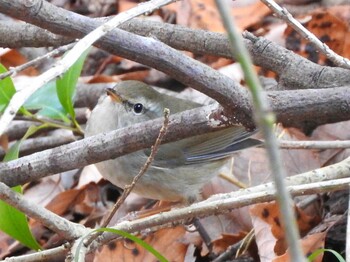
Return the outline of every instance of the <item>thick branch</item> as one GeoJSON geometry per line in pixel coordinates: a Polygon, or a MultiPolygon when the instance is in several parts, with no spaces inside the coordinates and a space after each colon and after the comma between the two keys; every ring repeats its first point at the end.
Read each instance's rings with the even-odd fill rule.
{"type": "Polygon", "coordinates": [[[350,103],[349,87],[339,87],[341,88],[323,89],[314,89],[283,91],[273,91],[267,93],[271,107],[277,116],[277,120],[287,127],[292,126],[302,128],[307,133],[308,133],[318,126],[327,123],[333,123],[348,120],[350,119],[350,103]]]}
{"type": "MultiPolygon", "coordinates": [[[[349,86],[343,86],[345,87],[322,89],[311,89],[288,91],[271,91],[267,92],[269,102],[278,117],[278,121],[287,127],[296,127],[304,129],[304,131],[312,130],[320,125],[348,120],[350,119],[349,86]]],[[[104,93],[105,88],[99,84],[88,85],[84,84],[78,85],[76,100],[76,105],[83,107],[88,107],[92,108],[96,103],[99,96],[104,93]]]]}
{"type": "MultiPolygon", "coordinates": [[[[98,43],[103,47],[113,53],[121,55],[133,60],[141,62],[159,69],[163,71],[185,83],[194,87],[219,101],[224,106],[229,109],[226,113],[228,117],[233,114],[243,124],[249,127],[253,126],[251,119],[251,113],[248,96],[245,90],[241,88],[231,80],[208,67],[181,54],[159,42],[153,40],[149,38],[145,38],[134,35],[121,30],[116,30],[98,43]]],[[[82,36],[101,22],[72,13],[43,2],[43,6],[37,10],[36,15],[30,19],[32,9],[24,8],[19,4],[15,5],[17,1],[2,1],[0,4],[0,11],[8,13],[37,24],[40,26],[45,26],[49,29],[58,33],[62,33],[77,36],[82,36]],[[23,10],[23,12],[18,12],[18,10],[23,10]],[[66,28],[70,28],[69,33],[66,28]],[[50,11],[53,15],[49,16],[50,11]]],[[[263,53],[271,47],[272,43],[263,39],[257,39],[250,35],[246,37],[254,39],[254,49],[258,53],[263,53]]],[[[328,68],[324,68],[320,71],[316,69],[315,74],[311,74],[311,79],[321,80],[319,76],[325,76],[326,83],[331,83],[334,76],[327,73],[335,72],[328,68]]],[[[340,118],[344,120],[344,116],[347,112],[349,104],[343,102],[340,108],[341,114],[340,118]]],[[[281,61],[281,66],[286,67],[287,65],[283,63],[292,52],[282,49],[286,52],[281,61]]],[[[315,118],[310,125],[312,127],[324,121],[315,118]]],[[[345,74],[343,69],[333,69],[343,72],[343,74],[338,74],[345,77],[350,74],[345,74]]],[[[274,104],[280,102],[276,100],[271,100],[273,108],[277,108],[274,104]]],[[[287,120],[287,125],[294,125],[291,120],[287,120]]],[[[332,116],[330,120],[332,123],[337,116],[332,116]]],[[[281,116],[278,120],[285,121],[281,116]]],[[[301,77],[296,76],[292,80],[299,78],[301,77]]],[[[316,65],[308,62],[308,65],[316,65]]],[[[300,123],[296,126],[300,126],[304,123],[300,123]]],[[[291,107],[287,110],[293,111],[291,107]]],[[[276,50],[272,47],[271,51],[276,50]]]]}
{"type": "Polygon", "coordinates": [[[28,47],[45,47],[52,46],[57,47],[72,42],[74,39],[70,37],[66,37],[51,33],[48,31],[32,25],[31,24],[5,21],[0,21],[0,46],[3,47],[13,48],[28,47]]]}
{"type": "MultiPolygon", "coordinates": [[[[245,32],[243,36],[245,37],[245,45],[251,54],[254,64],[277,73],[279,76],[279,83],[283,88],[292,89],[327,88],[342,86],[348,84],[350,80],[350,75],[348,70],[340,68],[321,66],[314,63],[262,37],[257,37],[250,33],[245,32]]],[[[199,54],[209,54],[223,57],[236,59],[236,54],[233,58],[226,35],[202,30],[195,30],[182,26],[162,23],[151,21],[145,21],[145,19],[134,19],[119,27],[125,30],[144,36],[154,37],[159,40],[177,49],[189,51],[199,54]]]]}
{"type": "MultiPolygon", "coordinates": [[[[193,87],[218,101],[224,108],[228,108],[227,116],[237,119],[244,125],[251,128],[255,126],[252,120],[252,115],[248,91],[240,86],[239,84],[209,67],[195,60],[190,58],[162,43],[151,38],[147,38],[135,35],[122,30],[117,29],[99,40],[96,45],[112,53],[144,64],[164,72],[185,84],[193,87]]],[[[56,7],[45,1],[32,1],[30,6],[26,6],[22,1],[8,1],[0,1],[0,12],[10,15],[49,30],[54,33],[72,37],[81,37],[89,32],[101,24],[101,22],[56,7]],[[68,32],[66,28],[70,28],[68,32]]]]}
{"type": "MultiPolygon", "coordinates": [[[[349,119],[348,106],[346,106],[349,100],[349,94],[347,86],[342,88],[317,90],[306,90],[275,92],[268,92],[267,94],[275,110],[278,114],[279,121],[284,123],[285,126],[299,126],[302,128],[308,128],[312,129],[321,124],[337,122],[349,119]]],[[[78,84],[77,100],[79,106],[87,106],[91,108],[97,103],[98,97],[104,93],[106,86],[99,84],[78,84]]],[[[22,143],[21,150],[21,154],[26,155],[40,150],[49,148],[70,142],[68,138],[60,138],[55,140],[54,138],[40,138],[26,140],[22,143]],[[32,151],[27,153],[25,148],[32,151]],[[44,147],[40,149],[42,145],[44,147]]],[[[35,123],[28,121],[22,121],[18,123],[14,121],[8,132],[10,141],[21,138],[29,127],[35,123]]],[[[0,149],[0,159],[5,153],[0,149]]],[[[85,123],[84,119],[79,123],[85,123]]],[[[81,115],[77,112],[77,116],[81,115]]],[[[109,84],[112,86],[115,84],[109,84]]]]}
{"type": "MultiPolygon", "coordinates": [[[[277,73],[279,77],[280,86],[287,89],[328,88],[342,86],[350,82],[350,76],[345,69],[322,66],[316,64],[262,37],[256,37],[250,33],[245,33],[245,43],[252,56],[254,63],[259,66],[277,73]]],[[[163,23],[136,18],[122,25],[121,29],[140,35],[148,37],[153,37],[176,49],[189,51],[199,54],[208,54],[223,57],[237,59],[231,55],[227,38],[224,34],[216,33],[203,30],[197,30],[178,25],[163,23]]],[[[1,37],[0,46],[13,48],[23,46],[30,46],[34,47],[43,46],[56,46],[69,42],[74,39],[53,34],[36,26],[23,23],[19,24],[4,22],[0,22],[0,33],[1,37]],[[21,37],[22,41],[12,41],[17,38],[21,37]]],[[[105,18],[97,20],[101,22],[107,20],[105,18]]]]}
{"type": "MultiPolygon", "coordinates": [[[[30,138],[25,140],[21,143],[20,150],[20,156],[28,155],[33,153],[36,152],[50,148],[56,147],[62,145],[67,144],[76,140],[73,136],[59,136],[56,135],[52,136],[34,138],[30,138]]],[[[2,160],[6,153],[1,147],[0,150],[0,160],[1,158],[2,160]]],[[[10,146],[14,145],[10,142],[10,146]]]]}
{"type": "MultiPolygon", "coordinates": [[[[52,149],[45,150],[16,160],[0,164],[0,181],[10,186],[21,184],[38,179],[45,176],[81,167],[108,159],[117,157],[144,148],[151,147],[155,140],[162,125],[163,119],[156,119],[121,129],[91,137],[52,149]]],[[[212,131],[217,130],[219,125],[224,126],[223,121],[220,121],[221,110],[213,110],[213,106],[205,106],[207,107],[187,111],[171,116],[167,134],[163,140],[163,142],[173,141],[193,135],[200,134],[212,131]]]]}
{"type": "MultiPolygon", "coordinates": [[[[156,119],[156,120],[144,122],[133,126],[88,138],[66,145],[36,153],[13,161],[0,164],[0,181],[10,186],[21,184],[38,179],[45,176],[81,167],[126,154],[145,148],[151,147],[155,140],[162,123],[162,119],[156,119]]],[[[307,90],[299,90],[267,93],[273,108],[277,113],[279,119],[283,119],[287,123],[289,121],[317,123],[321,120],[328,122],[332,122],[350,119],[350,93],[347,88],[337,88],[335,89],[307,90]],[[334,99],[334,106],[327,108],[330,95],[334,99]],[[294,103],[292,111],[290,101],[291,97],[300,103],[294,103]],[[304,113],[310,111],[310,107],[313,109],[312,114],[304,113]]],[[[224,127],[234,123],[228,123],[223,114],[222,109],[215,108],[213,105],[203,107],[187,111],[171,116],[168,132],[163,141],[168,142],[178,140],[187,137],[217,130],[221,127],[224,127]]]]}

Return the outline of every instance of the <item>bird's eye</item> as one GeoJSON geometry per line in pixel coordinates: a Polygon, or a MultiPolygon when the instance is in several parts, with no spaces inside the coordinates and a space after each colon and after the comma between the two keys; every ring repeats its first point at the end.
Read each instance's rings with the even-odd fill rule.
{"type": "Polygon", "coordinates": [[[136,103],[135,105],[134,103],[133,109],[134,113],[138,115],[142,113],[144,108],[143,109],[143,105],[140,103],[136,103]]]}

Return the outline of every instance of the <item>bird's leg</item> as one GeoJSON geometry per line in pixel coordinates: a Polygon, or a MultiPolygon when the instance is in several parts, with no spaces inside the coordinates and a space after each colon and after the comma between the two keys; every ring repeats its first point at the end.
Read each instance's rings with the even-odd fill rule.
{"type": "Polygon", "coordinates": [[[212,240],[207,231],[201,222],[199,218],[195,217],[186,225],[191,226],[193,226],[198,233],[202,239],[209,252],[209,257],[211,260],[215,258],[216,256],[212,251],[213,247],[212,240]]]}

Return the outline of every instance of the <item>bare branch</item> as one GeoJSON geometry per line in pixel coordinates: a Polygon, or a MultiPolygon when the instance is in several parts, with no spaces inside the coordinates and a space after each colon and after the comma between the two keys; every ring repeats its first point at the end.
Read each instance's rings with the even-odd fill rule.
{"type": "MultiPolygon", "coordinates": [[[[162,124],[162,119],[157,119],[107,133],[88,138],[66,145],[36,153],[16,160],[0,164],[0,181],[10,186],[21,184],[38,179],[45,176],[81,167],[123,155],[145,148],[151,147],[162,124]]],[[[347,88],[337,88],[333,89],[278,91],[268,93],[269,101],[277,115],[278,120],[286,124],[305,123],[313,127],[321,123],[330,123],[334,121],[348,120],[350,116],[350,93],[347,88]],[[330,108],[328,103],[330,98],[340,106],[330,108]],[[291,104],[291,96],[296,99],[295,103],[291,104]],[[307,99],[313,97],[312,101],[307,99]]],[[[165,143],[188,137],[218,130],[237,123],[228,121],[222,108],[214,105],[209,105],[170,116],[169,130],[163,141],[165,143]]]]}
{"type": "MultiPolygon", "coordinates": [[[[160,224],[164,227],[174,226],[195,217],[201,217],[220,214],[233,209],[263,202],[271,201],[275,199],[275,191],[272,182],[255,187],[244,189],[229,193],[215,195],[204,201],[196,203],[190,206],[139,219],[132,221],[125,221],[118,224],[114,228],[131,232],[139,232],[146,229],[149,230],[155,227],[160,228],[160,224]]],[[[349,175],[350,158],[334,165],[322,168],[294,176],[287,179],[288,189],[293,196],[318,193],[341,190],[348,188],[348,184],[350,180],[349,175]]],[[[102,236],[101,242],[106,243],[112,239],[116,239],[116,236],[108,233],[102,236]]]]}
{"type": "MultiPolygon", "coordinates": [[[[153,0],[138,6],[117,15],[117,16],[96,28],[82,39],[59,61],[55,65],[55,66],[39,76],[33,79],[29,86],[25,88],[18,88],[21,90],[14,94],[10,102],[1,116],[0,121],[0,135],[2,135],[5,131],[17,112],[24,103],[35,91],[54,78],[62,74],[77,61],[80,56],[95,42],[100,38],[124,22],[134,17],[144,13],[151,12],[155,9],[172,2],[174,0],[153,0]]],[[[36,12],[41,8],[45,1],[34,1],[22,3],[28,10],[36,12]]]]}
{"type": "Polygon", "coordinates": [[[321,42],[315,35],[308,30],[297,20],[289,13],[287,9],[279,6],[275,1],[271,0],[260,0],[268,7],[279,17],[285,21],[295,30],[303,37],[313,44],[316,48],[327,56],[327,58],[331,60],[335,65],[348,69],[350,69],[350,60],[339,55],[329,48],[326,44],[321,42]]]}
{"type": "MultiPolygon", "coordinates": [[[[34,138],[25,139],[21,144],[20,149],[20,155],[22,156],[31,154],[35,152],[36,152],[50,148],[56,147],[62,145],[67,144],[76,140],[74,136],[73,135],[69,136],[62,135],[58,136],[59,135],[55,135],[53,136],[49,136],[34,138]]],[[[0,149],[0,159],[1,159],[5,156],[6,152],[1,147],[0,149]]],[[[12,146],[14,142],[9,144],[9,148],[10,147],[12,146]]]]}
{"type": "Polygon", "coordinates": [[[13,48],[28,47],[47,47],[52,46],[56,47],[67,44],[73,41],[75,39],[70,37],[65,37],[55,34],[36,26],[29,24],[21,22],[15,21],[10,22],[6,21],[0,21],[0,46],[3,47],[13,48]]]}
{"type": "MultiPolygon", "coordinates": [[[[262,37],[256,37],[246,31],[244,34],[246,46],[252,55],[253,62],[257,65],[277,73],[279,76],[279,82],[280,88],[292,89],[329,88],[346,85],[350,80],[350,76],[345,69],[324,66],[318,65],[262,37]]],[[[198,54],[207,54],[236,59],[238,56],[232,56],[228,44],[227,38],[224,34],[188,28],[183,26],[164,23],[135,18],[119,27],[122,29],[143,36],[156,38],[158,40],[163,42],[176,49],[189,51],[198,54]]],[[[5,34],[17,36],[18,32],[25,35],[29,27],[36,32],[27,37],[31,37],[43,34],[49,34],[45,37],[24,41],[16,42],[17,45],[23,43],[23,46],[51,46],[57,38],[57,45],[67,43],[75,39],[50,33],[48,31],[30,24],[21,23],[20,25],[9,27],[5,34]],[[46,39],[54,37],[51,42],[46,39]]],[[[0,29],[1,40],[0,45],[4,47],[12,47],[13,41],[2,35],[0,29]]],[[[107,20],[106,18],[99,18],[95,20],[101,23],[107,20]]]]}
{"type": "Polygon", "coordinates": [[[0,79],[2,79],[8,76],[10,76],[22,71],[32,66],[35,66],[43,62],[43,60],[62,54],[73,47],[74,45],[74,43],[69,44],[64,46],[62,46],[44,55],[36,58],[26,63],[19,66],[10,68],[7,72],[0,74],[0,79]]]}
{"type": "Polygon", "coordinates": [[[58,247],[41,251],[29,254],[17,256],[15,257],[8,257],[7,256],[6,261],[11,262],[20,262],[24,261],[28,262],[47,261],[54,261],[61,257],[64,258],[69,250],[69,245],[65,244],[58,247]]]}
{"type": "MultiPolygon", "coordinates": [[[[275,191],[272,183],[268,183],[257,186],[228,193],[215,195],[206,200],[187,207],[170,211],[144,218],[138,219],[134,221],[124,221],[115,226],[116,229],[123,230],[131,233],[135,233],[144,230],[151,231],[168,226],[173,226],[193,217],[200,216],[207,216],[226,212],[235,208],[241,207],[261,202],[273,200],[275,191]]],[[[325,192],[347,188],[349,183],[350,158],[348,158],[336,164],[287,178],[287,183],[291,191],[294,196],[308,194],[325,192]]],[[[105,233],[100,241],[89,250],[92,251],[104,243],[116,238],[116,235],[105,233]]],[[[41,252],[45,256],[57,253],[61,253],[67,250],[63,247],[59,247],[57,250],[38,252],[37,255],[28,255],[31,258],[40,257],[41,252]]],[[[14,258],[10,261],[23,261],[14,258]]],[[[18,257],[23,259],[27,256],[18,257]]],[[[50,211],[43,211],[45,214],[50,211]]]]}
{"type": "MultiPolygon", "coordinates": [[[[65,170],[69,170],[123,155],[144,148],[148,148],[152,146],[162,125],[162,119],[156,119],[107,133],[98,135],[52,149],[45,150],[10,162],[0,163],[0,181],[11,186],[21,184],[38,179],[44,176],[61,172],[65,170]]],[[[175,114],[170,117],[169,129],[166,136],[164,137],[163,142],[169,142],[190,136],[218,130],[228,124],[225,118],[222,120],[222,110],[216,110],[213,104],[208,106],[186,111],[180,114],[175,114]]]]}
{"type": "Polygon", "coordinates": [[[14,191],[4,184],[0,182],[0,199],[21,211],[30,217],[42,223],[47,227],[63,237],[68,240],[76,239],[89,232],[84,226],[70,222],[66,219],[59,216],[38,205],[36,205],[27,200],[21,195],[14,191]]]}
{"type": "Polygon", "coordinates": [[[283,140],[279,140],[279,145],[281,148],[296,149],[341,149],[350,148],[350,142],[349,140],[345,141],[341,141],[337,140],[333,141],[295,141],[283,140]]]}

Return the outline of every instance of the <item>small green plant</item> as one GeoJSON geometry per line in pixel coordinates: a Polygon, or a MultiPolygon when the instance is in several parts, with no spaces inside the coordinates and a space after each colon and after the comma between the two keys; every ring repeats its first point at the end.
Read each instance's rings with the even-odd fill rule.
{"type": "MultiPolygon", "coordinates": [[[[50,127],[57,128],[63,128],[68,129],[80,134],[84,134],[76,119],[73,104],[73,100],[77,82],[81,72],[83,64],[88,52],[87,50],[77,61],[60,79],[50,82],[34,93],[19,111],[25,118],[40,123],[40,125],[34,125],[29,128],[22,139],[13,144],[5,156],[3,161],[10,161],[18,158],[21,143],[41,129],[50,127]]],[[[40,249],[40,245],[36,241],[30,231],[26,215],[4,202],[0,200],[0,229],[29,248],[36,250],[40,249]]],[[[16,91],[11,77],[7,77],[0,81],[0,114],[5,110],[16,91]]],[[[17,186],[12,189],[18,193],[22,193],[22,186],[17,186]]],[[[6,68],[0,64],[0,73],[7,72],[6,68]]]]}
{"type": "MultiPolygon", "coordinates": [[[[27,219],[24,213],[21,212],[3,201],[0,201],[0,229],[4,232],[20,242],[24,245],[32,249],[37,250],[41,249],[40,245],[37,242],[30,231],[27,219]]],[[[27,131],[23,138],[15,143],[8,151],[5,156],[4,161],[8,161],[13,160],[18,158],[20,146],[23,140],[27,139],[31,135],[41,128],[36,126],[31,126],[27,131]]],[[[15,192],[22,193],[22,186],[17,186],[12,188],[15,192]]]]}
{"type": "Polygon", "coordinates": [[[311,262],[315,260],[319,255],[325,252],[329,252],[333,254],[338,260],[340,262],[345,262],[345,260],[339,253],[334,250],[330,249],[325,249],[321,248],[323,249],[318,249],[311,254],[308,258],[309,261],[311,262]]]}

